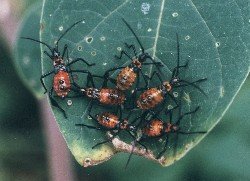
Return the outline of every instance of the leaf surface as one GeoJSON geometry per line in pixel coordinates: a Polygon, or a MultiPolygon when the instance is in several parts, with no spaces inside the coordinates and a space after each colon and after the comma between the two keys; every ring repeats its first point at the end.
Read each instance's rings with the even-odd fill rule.
{"type": "MultiPolygon", "coordinates": [[[[109,68],[126,65],[130,63],[129,59],[116,60],[113,56],[119,54],[121,49],[125,49],[124,43],[135,44],[137,51],[141,51],[139,45],[135,38],[120,18],[126,19],[139,37],[146,51],[156,59],[164,64],[162,72],[164,80],[169,80],[173,69],[177,63],[176,33],[178,33],[180,42],[180,64],[185,64],[189,59],[189,67],[180,73],[184,80],[194,81],[205,77],[209,80],[199,85],[207,93],[207,98],[194,88],[186,88],[184,96],[181,96],[185,102],[184,112],[194,109],[198,106],[202,107],[196,114],[185,118],[181,124],[181,128],[186,131],[199,131],[210,130],[219,120],[244,80],[246,75],[246,68],[242,72],[238,72],[240,68],[246,67],[247,59],[244,53],[244,64],[240,65],[240,59],[229,59],[228,52],[232,50],[223,45],[223,41],[217,39],[218,29],[214,28],[216,21],[212,25],[214,13],[204,12],[206,3],[197,5],[195,1],[164,1],[149,1],[145,3],[134,1],[85,1],[81,0],[75,1],[65,0],[44,1],[42,23],[44,28],[41,34],[41,40],[53,45],[62,32],[75,22],[84,19],[84,23],[77,25],[60,41],[60,48],[62,52],[64,44],[68,44],[70,58],[82,57],[91,63],[96,63],[96,66],[88,67],[80,63],[73,66],[74,69],[86,69],[96,74],[101,75],[109,68]],[[233,83],[237,82],[231,90],[231,76],[225,76],[225,70],[237,63],[240,67],[229,72],[233,75],[233,83]],[[230,92],[227,97],[226,92],[230,92]],[[224,91],[225,95],[221,96],[224,91]]],[[[55,108],[53,110],[55,117],[71,151],[79,163],[85,166],[96,164],[108,159],[118,151],[130,152],[132,147],[127,144],[133,141],[126,135],[120,135],[119,139],[113,139],[114,146],[107,144],[95,149],[91,147],[106,139],[105,131],[102,132],[85,128],[75,127],[75,123],[83,123],[96,125],[93,120],[88,119],[86,112],[89,102],[88,98],[76,99],[71,99],[61,100],[57,98],[58,103],[66,110],[69,118],[64,120],[62,113],[55,108]]],[[[180,135],[177,142],[175,136],[171,136],[168,150],[162,158],[157,161],[163,165],[168,165],[181,157],[202,139],[203,135],[184,136],[180,135]],[[177,145],[177,152],[175,152],[175,141],[177,145]]],[[[135,149],[135,153],[142,155],[153,160],[164,144],[164,140],[148,143],[150,152],[146,154],[143,150],[135,149]]],[[[53,69],[52,63],[42,54],[43,72],[45,73],[53,69]]],[[[154,67],[147,66],[142,69],[144,73],[150,75],[154,71],[154,67]]],[[[235,50],[236,56],[241,51],[246,52],[240,42],[235,50]]],[[[236,42],[231,39],[233,31],[228,29],[230,40],[227,45],[231,47],[236,42]]],[[[77,81],[83,86],[86,80],[85,76],[79,76],[77,81]]],[[[97,105],[94,113],[102,112],[107,109],[97,105]]],[[[52,77],[46,79],[46,86],[51,88],[52,77]]],[[[234,29],[239,29],[238,36],[243,25],[239,21],[237,26],[235,25],[234,29]]],[[[159,85],[159,81],[154,78],[150,85],[155,86],[159,85]]],[[[212,7],[213,3],[209,1],[208,5],[212,7]]],[[[220,6],[220,11],[226,10],[220,6]]],[[[96,85],[101,86],[101,80],[96,85]]],[[[179,89],[175,91],[180,95],[179,89]]],[[[230,8],[235,9],[230,3],[230,8]]],[[[42,52],[47,48],[42,47],[42,52]]],[[[168,106],[173,104],[169,101],[168,106]]],[[[113,76],[117,75],[117,70],[113,76]]],[[[141,113],[137,112],[134,116],[141,113]]]]}

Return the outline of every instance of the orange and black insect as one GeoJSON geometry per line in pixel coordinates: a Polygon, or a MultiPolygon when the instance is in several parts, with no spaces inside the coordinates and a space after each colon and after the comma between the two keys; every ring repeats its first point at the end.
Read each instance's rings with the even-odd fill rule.
{"type": "MultiPolygon", "coordinates": [[[[69,93],[71,89],[71,82],[70,75],[68,74],[75,72],[81,73],[90,74],[89,71],[85,70],[71,70],[70,66],[75,63],[81,61],[85,63],[86,65],[91,66],[95,65],[94,63],[90,65],[87,61],[82,58],[77,58],[69,62],[68,49],[68,45],[66,44],[65,43],[62,55],[60,54],[58,46],[60,41],[70,29],[81,22],[83,20],[76,22],[72,25],[60,36],[56,42],[55,47],[52,47],[46,43],[32,38],[22,37],[20,38],[30,40],[43,44],[50,50],[50,54],[46,51],[44,51],[44,54],[48,56],[53,62],[53,67],[55,68],[51,71],[41,76],[40,79],[41,83],[45,90],[44,94],[48,91],[44,83],[43,79],[48,76],[52,74],[54,74],[53,83],[53,85],[49,93],[49,97],[51,101],[52,105],[60,109],[63,113],[66,118],[67,118],[65,111],[60,107],[53,97],[53,91],[55,92],[57,96],[61,98],[65,98],[69,93]],[[67,63],[64,62],[65,54],[66,56],[67,63]]],[[[74,81],[74,79],[71,80],[74,81]]]]}
{"type": "Polygon", "coordinates": [[[173,69],[172,76],[170,81],[163,81],[159,73],[155,71],[149,79],[152,80],[152,78],[156,75],[159,79],[161,83],[161,85],[157,87],[149,88],[148,87],[140,89],[139,88],[135,90],[135,95],[138,90],[143,90],[148,89],[142,93],[137,100],[137,106],[141,109],[146,110],[154,108],[159,104],[163,102],[163,107],[166,102],[166,97],[168,96],[178,105],[175,99],[171,93],[171,91],[175,88],[188,86],[192,86],[196,88],[205,95],[206,95],[202,89],[194,83],[198,83],[207,80],[207,78],[203,78],[193,82],[190,82],[186,80],[180,79],[179,75],[180,71],[180,68],[184,68],[188,66],[188,62],[184,65],[180,65],[179,44],[178,34],[176,34],[177,42],[177,66],[173,69]]]}
{"type": "MultiPolygon", "coordinates": [[[[187,115],[193,114],[197,112],[199,109],[199,107],[192,111],[181,114],[181,110],[179,106],[179,115],[177,120],[174,124],[172,121],[172,113],[175,108],[166,111],[165,114],[170,116],[169,117],[169,121],[168,122],[164,122],[160,117],[159,119],[158,113],[155,113],[151,111],[148,111],[149,114],[154,114],[148,117],[151,117],[150,120],[145,120],[144,121],[145,117],[142,117],[143,120],[140,120],[145,123],[143,127],[142,125],[141,131],[142,129],[142,135],[140,139],[136,141],[139,142],[143,142],[149,139],[156,138],[161,138],[165,136],[166,138],[164,147],[162,151],[158,154],[157,159],[161,157],[166,151],[168,146],[169,139],[169,135],[174,133],[179,134],[185,135],[192,134],[204,134],[208,132],[204,131],[198,131],[190,132],[182,131],[179,125],[180,125],[180,121],[187,115]]],[[[149,116],[146,114],[145,114],[145,115],[149,116]]]]}
{"type": "MultiPolygon", "coordinates": [[[[92,149],[102,144],[104,144],[112,141],[113,138],[118,135],[121,131],[125,131],[135,140],[136,138],[133,133],[136,131],[136,127],[132,124],[134,121],[130,124],[129,122],[129,118],[131,114],[131,112],[126,118],[122,118],[122,113],[120,110],[120,116],[116,116],[118,115],[113,113],[108,112],[104,112],[100,114],[96,114],[95,116],[91,115],[92,105],[91,105],[88,112],[89,112],[89,117],[91,118],[98,123],[99,126],[98,127],[90,125],[82,124],[74,124],[77,126],[88,127],[86,128],[94,129],[102,131],[111,131],[112,133],[112,138],[108,139],[93,146],[92,149]]],[[[145,147],[142,143],[141,145],[145,147]]]]}
{"type": "Polygon", "coordinates": [[[142,66],[149,65],[156,65],[157,69],[158,67],[163,65],[159,62],[155,62],[155,61],[145,50],[137,35],[136,35],[134,31],[131,27],[125,20],[126,19],[122,19],[123,21],[135,37],[137,41],[140,46],[142,52],[139,55],[136,50],[135,45],[132,44],[130,45],[126,43],[125,42],[125,46],[129,49],[133,48],[134,56],[135,57],[131,57],[126,51],[122,50],[120,56],[114,56],[118,59],[121,59],[123,55],[126,55],[131,61],[131,63],[127,66],[117,67],[110,69],[106,71],[104,76],[106,80],[104,84],[106,85],[109,79],[112,83],[116,85],[117,89],[122,90],[122,91],[127,90],[133,86],[136,81],[136,87],[140,86],[139,85],[140,79],[139,81],[139,76],[142,75],[146,86],[148,83],[147,78],[142,72],[142,66]],[[120,68],[121,70],[117,76],[116,80],[111,78],[109,75],[109,73],[114,71],[119,70],[120,68]],[[146,60],[150,60],[152,62],[145,63],[146,60]]]}
{"type": "Polygon", "coordinates": [[[114,88],[100,87],[102,88],[96,88],[93,78],[94,77],[102,78],[102,76],[96,76],[98,75],[92,76],[94,75],[89,74],[87,78],[87,82],[85,86],[86,87],[81,87],[76,83],[74,81],[73,85],[77,88],[75,89],[80,93],[80,97],[85,97],[85,96],[91,99],[90,105],[91,105],[92,107],[93,101],[97,101],[99,103],[103,105],[110,106],[119,106],[117,107],[121,110],[125,102],[126,98],[125,93],[122,91],[118,89],[114,88]],[[91,83],[92,85],[89,84],[91,83]]]}
{"type": "Polygon", "coordinates": [[[93,100],[98,100],[101,104],[108,105],[120,105],[124,104],[125,99],[125,94],[121,91],[117,89],[113,88],[103,88],[99,89],[95,88],[81,88],[80,90],[82,94],[83,94],[89,98],[90,98],[93,100]]]}

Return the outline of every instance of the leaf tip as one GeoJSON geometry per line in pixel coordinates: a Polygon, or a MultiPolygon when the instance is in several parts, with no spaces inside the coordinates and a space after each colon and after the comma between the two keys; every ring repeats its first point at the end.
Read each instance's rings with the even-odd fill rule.
{"type": "Polygon", "coordinates": [[[85,147],[79,145],[79,142],[75,141],[72,144],[71,151],[78,163],[82,165],[83,167],[87,167],[96,165],[110,159],[112,155],[114,155],[115,152],[114,151],[111,147],[104,145],[99,148],[97,149],[99,150],[95,150],[89,149],[91,150],[85,149],[84,149],[85,147]]]}

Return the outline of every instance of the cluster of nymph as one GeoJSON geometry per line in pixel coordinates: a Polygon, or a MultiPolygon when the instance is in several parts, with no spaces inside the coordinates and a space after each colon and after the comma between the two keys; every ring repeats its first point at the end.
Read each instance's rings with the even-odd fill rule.
{"type": "Polygon", "coordinates": [[[49,91],[49,97],[52,105],[61,111],[66,119],[68,112],[60,106],[54,97],[59,97],[63,99],[68,96],[71,91],[78,97],[88,98],[91,101],[87,110],[87,114],[93,121],[93,125],[81,123],[74,125],[111,133],[113,136],[91,147],[93,148],[106,143],[111,142],[113,138],[119,135],[122,131],[127,133],[133,140],[133,148],[131,152],[130,157],[136,144],[139,144],[147,150],[146,144],[149,139],[160,139],[164,138],[165,142],[163,147],[157,155],[157,160],[165,153],[168,147],[169,135],[173,133],[184,134],[203,134],[207,131],[197,131],[193,132],[180,129],[180,122],[185,116],[193,114],[199,110],[199,106],[188,112],[182,113],[181,109],[183,104],[181,98],[177,99],[173,94],[174,90],[185,87],[192,87],[205,94],[201,88],[197,84],[206,80],[206,77],[195,81],[189,81],[180,78],[180,70],[188,68],[188,61],[184,65],[180,65],[180,51],[178,34],[176,32],[177,48],[177,63],[169,80],[165,80],[161,74],[162,63],[155,60],[150,54],[146,52],[141,42],[135,32],[128,23],[128,22],[122,19],[135,38],[140,47],[140,53],[138,53],[135,45],[131,44],[125,43],[125,50],[121,50],[120,55],[114,57],[121,60],[124,56],[131,61],[128,65],[119,67],[114,67],[105,71],[104,75],[96,75],[85,69],[72,69],[71,65],[81,61],[88,66],[95,66],[95,64],[90,64],[83,58],[77,58],[69,61],[68,47],[65,43],[62,55],[58,49],[58,44],[67,32],[82,21],[76,22],[71,26],[60,36],[56,42],[55,47],[52,47],[46,43],[31,38],[23,37],[22,38],[34,41],[43,44],[48,48],[49,52],[43,51],[53,62],[53,70],[41,76],[40,80],[44,88],[46,94],[47,89],[43,80],[46,76],[54,75],[53,80],[53,85],[49,91]],[[82,74],[87,75],[86,85],[82,86],[79,82],[75,81],[74,74],[82,74]],[[92,115],[93,106],[112,107],[112,111],[105,111],[92,115]],[[144,73],[142,68],[146,66],[156,67],[150,76],[144,73]],[[149,82],[156,80],[160,82],[158,86],[149,86],[149,82]],[[176,105],[169,108],[167,105],[171,101],[176,105]],[[96,87],[96,81],[102,84],[101,87],[96,87]],[[178,112],[175,116],[175,121],[173,121],[173,113],[178,112]],[[164,114],[164,119],[159,115],[164,114]],[[123,117],[124,113],[128,116],[123,117]],[[137,135],[140,131],[140,136],[137,135]]]}

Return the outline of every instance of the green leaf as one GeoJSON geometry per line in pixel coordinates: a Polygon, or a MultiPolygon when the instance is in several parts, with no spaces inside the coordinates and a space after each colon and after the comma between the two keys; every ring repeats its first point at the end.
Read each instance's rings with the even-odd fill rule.
{"type": "Polygon", "coordinates": [[[24,16],[17,35],[16,39],[16,43],[14,49],[14,62],[16,69],[25,85],[26,85],[37,98],[42,98],[44,91],[39,79],[41,75],[41,65],[40,58],[41,60],[40,44],[32,42],[28,40],[21,39],[20,37],[28,37],[39,40],[40,21],[42,4],[39,2],[29,8],[24,16]]]}
{"type": "MultiPolygon", "coordinates": [[[[204,2],[193,0],[194,4],[197,8],[204,20],[207,24],[216,40],[222,66],[222,85],[221,89],[220,98],[216,110],[213,114],[211,119],[215,120],[214,126],[218,123],[225,113],[231,104],[244,82],[248,75],[250,62],[249,45],[247,45],[248,41],[247,41],[250,37],[246,27],[249,27],[249,23],[242,11],[242,9],[238,5],[236,1],[232,0],[225,2],[204,2]]],[[[242,1],[240,2],[244,4],[247,2],[242,1]]]]}
{"type": "MultiPolygon", "coordinates": [[[[192,87],[185,89],[184,99],[186,102],[184,112],[195,109],[198,105],[202,108],[195,114],[183,120],[181,126],[184,131],[199,131],[210,130],[219,120],[244,80],[246,75],[245,67],[242,72],[237,69],[230,69],[230,74],[235,75],[232,80],[238,84],[231,88],[231,76],[225,76],[225,69],[232,64],[229,54],[231,50],[225,46],[221,38],[220,45],[217,50],[216,30],[224,31],[211,25],[211,21],[205,19],[199,9],[207,9],[187,1],[164,1],[149,1],[145,3],[134,1],[94,1],[89,2],[81,0],[73,2],[69,0],[60,1],[56,0],[52,2],[44,0],[42,23],[44,28],[40,35],[42,40],[52,45],[66,28],[78,20],[85,19],[83,23],[72,29],[60,42],[60,51],[66,42],[69,47],[70,58],[83,57],[89,62],[98,64],[90,68],[78,63],[74,68],[87,69],[102,76],[106,69],[116,66],[127,65],[130,61],[126,59],[116,60],[113,56],[119,54],[120,50],[124,48],[124,42],[136,45],[138,51],[139,46],[132,34],[121,20],[122,17],[126,19],[139,37],[146,51],[157,60],[164,63],[163,72],[165,81],[170,79],[172,69],[176,66],[177,55],[176,44],[176,32],[179,36],[181,64],[185,64],[189,60],[188,70],[182,72],[183,79],[191,81],[206,77],[208,80],[199,85],[207,93],[207,98],[192,87]],[[222,89],[225,93],[221,99],[222,89]],[[231,96],[225,96],[229,91],[231,96]]],[[[66,110],[69,118],[64,120],[61,112],[53,106],[53,111],[62,133],[67,142],[68,146],[78,162],[86,166],[93,165],[108,159],[117,151],[131,152],[131,147],[127,143],[133,141],[126,135],[120,135],[120,139],[113,139],[113,145],[106,144],[96,149],[90,147],[106,139],[104,132],[84,128],[74,127],[75,122],[97,125],[87,118],[86,111],[89,100],[84,99],[72,99],[72,105],[67,104],[68,99],[64,100],[57,99],[58,103],[66,110]]],[[[183,156],[206,135],[184,136],[179,136],[177,144],[177,152],[174,154],[176,138],[173,134],[170,139],[170,146],[162,159],[155,160],[155,156],[162,148],[165,142],[148,142],[149,154],[140,149],[135,149],[135,153],[146,157],[156,161],[163,165],[168,165],[183,156]]],[[[53,69],[52,62],[42,55],[44,73],[48,72],[53,69]]],[[[239,42],[233,52],[237,55],[244,51],[241,42],[229,41],[228,45],[233,46],[239,42]]],[[[145,67],[142,71],[149,75],[154,71],[153,67],[145,67]]],[[[233,59],[234,63],[244,68],[245,64],[240,65],[241,59],[233,59]]],[[[78,82],[83,86],[86,78],[79,77],[78,82]]],[[[47,87],[51,87],[52,77],[46,80],[47,87]]],[[[95,109],[95,113],[102,112],[104,108],[99,107],[95,109]]],[[[231,27],[228,37],[234,37],[233,29],[231,27]]],[[[160,81],[154,80],[150,84],[155,87],[160,81]]],[[[209,18],[215,13],[204,12],[209,18]]],[[[247,59],[245,54],[243,54],[244,63],[247,59]]],[[[233,28],[240,28],[240,23],[233,28]]],[[[220,11],[227,10],[221,7],[220,11]]],[[[236,37],[240,37],[239,32],[236,37]]],[[[42,46],[42,50],[47,49],[42,46]]]]}

